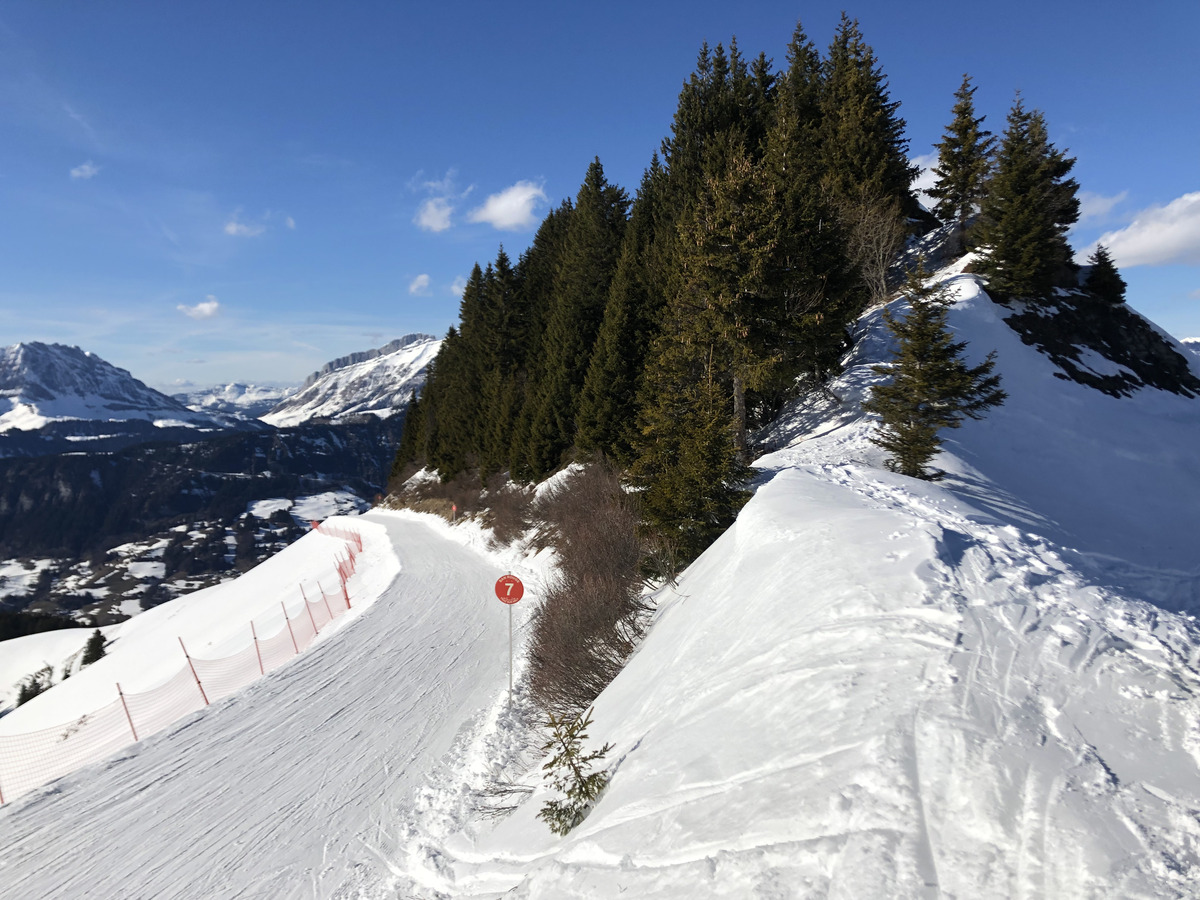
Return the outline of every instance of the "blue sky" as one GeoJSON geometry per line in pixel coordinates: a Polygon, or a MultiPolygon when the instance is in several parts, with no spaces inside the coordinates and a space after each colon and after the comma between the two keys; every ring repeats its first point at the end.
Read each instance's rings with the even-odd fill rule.
{"type": "MultiPolygon", "coordinates": [[[[831,39],[842,3],[614,2],[602,4],[345,2],[33,2],[0,2],[0,345],[37,340],[78,344],[160,388],[234,381],[294,382],[339,354],[375,347],[412,330],[442,334],[457,316],[457,290],[475,262],[493,259],[501,243],[515,260],[550,206],[575,193],[593,155],[631,195],[670,124],[680,85],[691,72],[700,43],[737,41],[747,57],[764,50],[779,66],[797,17],[821,48],[831,39]]],[[[999,133],[1016,90],[1046,114],[1055,144],[1075,155],[1086,215],[1072,237],[1079,250],[1105,235],[1130,286],[1130,303],[1179,337],[1200,336],[1200,70],[1195,50],[1200,4],[1176,2],[871,3],[849,6],[888,74],[917,159],[939,140],[963,72],[975,77],[977,107],[999,133]]]]}

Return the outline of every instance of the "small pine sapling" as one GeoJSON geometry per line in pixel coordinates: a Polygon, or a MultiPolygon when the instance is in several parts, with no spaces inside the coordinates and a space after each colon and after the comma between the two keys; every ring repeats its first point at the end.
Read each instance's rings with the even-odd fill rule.
{"type": "Polygon", "coordinates": [[[97,628],[86,643],[81,662],[81,667],[89,665],[97,661],[105,656],[105,645],[106,641],[101,632],[97,628]]]}
{"type": "Polygon", "coordinates": [[[560,799],[549,800],[537,815],[545,821],[552,832],[561,836],[566,834],[583,821],[609,780],[609,774],[603,770],[596,772],[591,771],[593,764],[604,757],[613,746],[607,743],[600,749],[587,754],[582,752],[582,744],[588,737],[586,730],[592,721],[590,707],[585,714],[569,721],[566,715],[559,717],[549,715],[552,736],[542,748],[546,752],[553,752],[552,757],[543,767],[553,789],[564,796],[560,799]]]}
{"type": "Polygon", "coordinates": [[[873,386],[870,398],[863,403],[863,409],[881,417],[877,434],[869,440],[889,453],[888,467],[903,475],[934,481],[943,474],[927,466],[941,446],[939,430],[959,427],[963,418],[981,419],[984,410],[1002,403],[1008,396],[999,388],[1000,376],[993,373],[995,354],[993,350],[979,366],[968,367],[961,355],[967,343],[953,341],[946,320],[951,299],[943,286],[929,286],[923,260],[915,271],[910,271],[905,291],[912,306],[907,317],[900,321],[885,310],[883,316],[898,345],[894,363],[872,367],[878,374],[891,376],[890,383],[873,386]]]}
{"type": "Polygon", "coordinates": [[[1113,304],[1125,302],[1126,283],[1120,274],[1106,246],[1098,245],[1088,260],[1090,270],[1084,284],[1085,288],[1099,298],[1113,304]]]}

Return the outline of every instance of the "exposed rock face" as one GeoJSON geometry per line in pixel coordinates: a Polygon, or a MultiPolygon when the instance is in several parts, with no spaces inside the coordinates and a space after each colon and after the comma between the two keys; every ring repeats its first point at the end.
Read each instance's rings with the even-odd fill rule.
{"type": "Polygon", "coordinates": [[[277,427],[291,427],[313,420],[340,421],[365,414],[385,418],[404,407],[412,393],[423,387],[428,366],[439,350],[441,341],[429,335],[408,335],[377,350],[354,354],[329,363],[308,379],[302,389],[261,417],[262,421],[277,427]]]}

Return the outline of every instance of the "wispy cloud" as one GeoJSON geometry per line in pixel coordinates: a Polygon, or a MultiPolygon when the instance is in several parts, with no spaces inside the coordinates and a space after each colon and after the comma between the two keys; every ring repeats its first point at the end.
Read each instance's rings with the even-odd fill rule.
{"type": "Polygon", "coordinates": [[[265,232],[266,226],[260,223],[255,223],[251,224],[240,222],[236,213],[224,226],[224,233],[231,236],[240,237],[254,237],[260,235],[265,232]]]}
{"type": "Polygon", "coordinates": [[[546,195],[541,185],[528,181],[520,181],[512,186],[487,198],[483,205],[471,211],[468,216],[468,220],[474,223],[487,223],[499,230],[521,230],[529,228],[537,223],[536,208],[539,203],[546,201],[546,195]]]}
{"type": "Polygon", "coordinates": [[[430,275],[422,273],[415,277],[410,284],[408,289],[409,295],[420,296],[427,296],[429,292],[429,288],[431,280],[430,275]]]}
{"type": "Polygon", "coordinates": [[[1113,196],[1107,196],[1087,191],[1081,191],[1078,196],[1080,204],[1080,223],[1103,221],[1109,217],[1115,207],[1124,201],[1128,195],[1128,191],[1123,191],[1113,196]]]}
{"type": "Polygon", "coordinates": [[[182,304],[178,305],[177,309],[185,315],[196,320],[201,320],[210,318],[218,314],[221,305],[215,296],[210,294],[206,296],[205,300],[193,306],[189,306],[182,304]]]}
{"type": "Polygon", "coordinates": [[[441,179],[425,180],[423,172],[418,172],[409,182],[410,190],[423,192],[429,195],[420,205],[413,219],[414,224],[424,230],[437,233],[447,230],[453,226],[452,218],[458,203],[465,199],[473,190],[473,186],[469,186],[464,190],[460,190],[457,185],[457,171],[450,168],[441,179]]]}
{"type": "Polygon", "coordinates": [[[1138,212],[1129,226],[1102,234],[1097,242],[1077,255],[1077,260],[1085,259],[1097,243],[1108,248],[1117,264],[1123,266],[1182,264],[1200,264],[1200,191],[1182,195],[1164,206],[1153,206],[1138,212]]]}
{"type": "Polygon", "coordinates": [[[450,292],[456,296],[461,297],[465,289],[467,282],[465,278],[461,276],[455,278],[450,287],[450,292]]]}
{"type": "Polygon", "coordinates": [[[70,176],[73,179],[80,179],[85,180],[90,179],[100,172],[100,168],[94,164],[92,160],[89,160],[84,163],[71,169],[70,176]]]}
{"type": "Polygon", "coordinates": [[[286,216],[285,223],[286,227],[290,230],[296,230],[296,222],[292,216],[286,216]]]}
{"type": "Polygon", "coordinates": [[[421,204],[413,221],[422,229],[436,233],[444,231],[450,228],[452,224],[451,218],[454,208],[447,198],[441,197],[434,197],[426,200],[421,204]]]}

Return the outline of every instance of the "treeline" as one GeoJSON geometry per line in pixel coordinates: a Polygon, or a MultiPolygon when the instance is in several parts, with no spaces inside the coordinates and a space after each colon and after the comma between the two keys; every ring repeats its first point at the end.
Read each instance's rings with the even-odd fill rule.
{"type": "MultiPolygon", "coordinates": [[[[915,200],[903,121],[879,63],[855,21],[844,15],[823,56],[798,24],[781,72],[762,54],[748,61],[736,45],[701,48],[696,69],[684,84],[669,135],[649,164],[635,197],[608,181],[598,158],[590,165],[576,197],[550,212],[515,266],[502,249],[494,262],[473,269],[462,297],[459,325],[450,329],[421,396],[412,400],[393,475],[419,464],[436,469],[445,480],[470,472],[484,481],[500,472],[522,481],[544,478],[568,461],[602,454],[618,463],[639,492],[642,522],[670,545],[679,562],[693,558],[731,522],[744,497],[752,431],[770,421],[790,397],[835,375],[850,341],[849,326],[864,309],[890,295],[895,257],[906,236],[939,224],[915,200]]],[[[964,246],[992,248],[983,264],[1001,296],[1042,296],[1074,275],[1064,233],[1079,215],[1070,160],[1047,141],[1044,119],[1017,102],[1000,148],[975,114],[970,80],[965,78],[938,156],[937,217],[956,226],[964,246]]]]}

